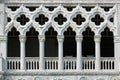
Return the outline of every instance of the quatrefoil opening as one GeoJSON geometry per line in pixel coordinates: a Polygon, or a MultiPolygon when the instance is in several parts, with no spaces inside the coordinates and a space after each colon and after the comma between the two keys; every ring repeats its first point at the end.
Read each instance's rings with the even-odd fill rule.
{"type": "Polygon", "coordinates": [[[23,14],[21,14],[20,17],[17,17],[17,21],[20,22],[21,25],[26,25],[27,22],[29,22],[29,18],[28,18],[23,14]]]}
{"type": "Polygon", "coordinates": [[[58,16],[53,19],[57,22],[58,22],[59,25],[63,25],[63,23],[67,21],[67,18],[65,17],[61,14],[58,15],[58,16]]]}
{"type": "Polygon", "coordinates": [[[95,23],[95,25],[99,26],[103,21],[104,23],[104,19],[98,14],[96,14],[95,17],[94,17],[90,20],[95,23]]]}
{"type": "Polygon", "coordinates": [[[83,17],[79,14],[77,15],[75,15],[77,16],[73,18],[73,21],[76,22],[77,25],[81,25],[84,21],[85,23],[85,18],[83,17]]]}
{"type": "Polygon", "coordinates": [[[39,23],[40,25],[44,25],[49,19],[47,17],[46,18],[44,14],[40,14],[39,16],[35,18],[35,21],[39,23]]]}

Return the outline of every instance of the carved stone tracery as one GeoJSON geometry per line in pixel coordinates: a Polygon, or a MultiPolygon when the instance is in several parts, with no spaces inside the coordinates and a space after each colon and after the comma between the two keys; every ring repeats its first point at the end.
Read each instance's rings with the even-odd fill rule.
{"type": "MultiPolygon", "coordinates": [[[[33,26],[33,27],[37,29],[35,30],[40,29],[39,33],[46,33],[43,31],[46,31],[49,27],[47,26],[51,26],[60,34],[58,35],[62,35],[67,28],[67,27],[71,26],[76,32],[76,33],[80,33],[84,31],[85,26],[89,26],[95,33],[96,34],[101,34],[98,32],[101,32],[104,28],[108,26],[110,29],[110,30],[116,29],[118,28],[114,28],[116,24],[114,24],[113,19],[114,21],[115,14],[114,14],[116,11],[114,5],[110,6],[110,9],[106,8],[105,6],[103,7],[99,6],[101,5],[92,6],[92,7],[89,11],[85,10],[87,8],[78,4],[79,5],[74,6],[73,10],[71,12],[62,5],[56,6],[53,11],[51,11],[48,9],[47,9],[46,5],[41,4],[40,7],[37,8],[33,11],[31,11],[24,5],[19,6],[15,11],[13,11],[10,9],[10,5],[7,9],[6,7],[6,12],[8,16],[8,23],[5,28],[5,32],[7,33],[11,27],[12,26],[16,27],[19,31],[21,34],[25,34],[27,31],[27,27],[28,29],[33,26]],[[28,20],[23,23],[25,24],[20,24],[20,23],[16,21],[16,16],[18,19],[20,15],[24,15],[27,20],[29,17],[29,22],[28,20]],[[37,19],[36,16],[36,15],[40,14],[41,15],[37,17],[40,19],[36,21],[35,19],[37,19]],[[23,30],[22,31],[20,30],[21,26],[23,30]],[[43,17],[40,16],[42,15],[43,17]],[[24,33],[23,32],[24,30],[24,33]]],[[[115,33],[116,30],[114,30],[115,33]]],[[[43,34],[42,34],[40,35],[45,35],[43,34]]]]}

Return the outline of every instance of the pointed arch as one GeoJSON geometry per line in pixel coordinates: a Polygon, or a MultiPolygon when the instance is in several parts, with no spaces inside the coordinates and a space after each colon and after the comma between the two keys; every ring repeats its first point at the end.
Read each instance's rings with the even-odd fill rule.
{"type": "Polygon", "coordinates": [[[94,36],[94,32],[90,30],[92,29],[89,27],[88,26],[82,34],[83,35],[82,46],[82,56],[86,57],[89,56],[95,56],[95,47],[94,36]]]}
{"type": "Polygon", "coordinates": [[[26,41],[25,45],[26,57],[39,57],[39,46],[38,35],[39,33],[34,29],[36,28],[31,27],[27,33],[26,34],[26,41]]]}
{"type": "Polygon", "coordinates": [[[76,33],[71,29],[73,28],[69,27],[68,26],[67,31],[64,32],[64,37],[63,50],[64,57],[67,56],[77,57],[76,56],[76,43],[75,39],[76,33]]]}
{"type": "Polygon", "coordinates": [[[100,43],[101,49],[101,57],[114,57],[114,43],[113,38],[114,40],[113,35],[113,31],[112,33],[108,27],[107,26],[104,30],[104,31],[101,32],[101,45],[100,43]]]}
{"type": "Polygon", "coordinates": [[[53,27],[49,27],[48,29],[49,30],[45,32],[45,57],[58,57],[58,47],[57,36],[57,32],[53,30],[55,29],[53,27]]]}
{"type": "Polygon", "coordinates": [[[14,26],[11,30],[11,31],[8,32],[7,36],[8,40],[7,45],[7,57],[20,57],[20,47],[19,34],[20,34],[16,29],[14,26]]]}

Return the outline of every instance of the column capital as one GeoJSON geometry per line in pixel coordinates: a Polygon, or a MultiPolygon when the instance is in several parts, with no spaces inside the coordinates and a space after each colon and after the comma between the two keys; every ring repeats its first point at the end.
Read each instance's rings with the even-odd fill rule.
{"type": "Polygon", "coordinates": [[[25,42],[26,40],[26,36],[24,35],[19,35],[19,38],[20,42],[25,42]]]}
{"type": "Polygon", "coordinates": [[[120,36],[114,36],[114,42],[116,43],[120,43],[120,36]]]}
{"type": "Polygon", "coordinates": [[[0,36],[0,41],[7,41],[7,36],[0,36]]]}
{"type": "Polygon", "coordinates": [[[84,36],[78,35],[76,35],[76,41],[82,41],[83,37],[84,36]]]}
{"type": "Polygon", "coordinates": [[[38,37],[39,41],[44,42],[45,40],[45,35],[38,35],[38,37]]]}
{"type": "Polygon", "coordinates": [[[64,40],[64,36],[63,35],[59,35],[57,36],[58,42],[63,42],[64,40]]]}
{"type": "Polygon", "coordinates": [[[94,38],[95,42],[100,42],[101,38],[101,35],[95,35],[94,38]]]}

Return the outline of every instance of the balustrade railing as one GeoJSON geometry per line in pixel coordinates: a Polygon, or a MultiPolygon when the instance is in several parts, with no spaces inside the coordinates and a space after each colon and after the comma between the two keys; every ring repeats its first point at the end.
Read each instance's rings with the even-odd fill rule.
{"type": "Polygon", "coordinates": [[[20,58],[18,57],[8,57],[7,60],[7,69],[10,70],[20,70],[20,58]]]}
{"type": "Polygon", "coordinates": [[[58,58],[56,57],[48,57],[44,58],[45,60],[45,69],[50,70],[57,70],[58,68],[58,58]]]}
{"type": "Polygon", "coordinates": [[[101,69],[104,70],[114,70],[114,66],[115,64],[114,61],[115,63],[115,58],[113,57],[106,58],[108,57],[105,58],[104,56],[102,59],[101,57],[101,69]]]}
{"type": "MultiPolygon", "coordinates": [[[[101,60],[101,70],[114,70],[115,62],[115,58],[113,57],[102,57],[100,58],[101,60]]],[[[26,70],[39,70],[40,65],[39,62],[39,57],[26,57],[25,62],[26,60],[26,70]]],[[[58,70],[58,64],[59,66],[58,61],[58,57],[46,57],[44,58],[45,62],[45,69],[48,70],[58,70]]],[[[63,60],[64,67],[63,65],[64,70],[76,70],[77,64],[76,57],[64,57],[63,60]]],[[[20,70],[20,57],[8,57],[7,60],[7,69],[10,70],[20,70]]],[[[82,60],[82,69],[85,70],[94,70],[95,68],[95,58],[93,57],[83,57],[82,60]]]]}
{"type": "Polygon", "coordinates": [[[75,70],[76,68],[76,58],[74,57],[64,57],[64,69],[67,70],[75,70]]]}
{"type": "Polygon", "coordinates": [[[26,69],[29,70],[38,70],[39,68],[39,57],[26,57],[26,69]]]}
{"type": "Polygon", "coordinates": [[[85,70],[94,70],[95,68],[95,58],[93,57],[83,57],[82,60],[82,69],[85,70]]]}

